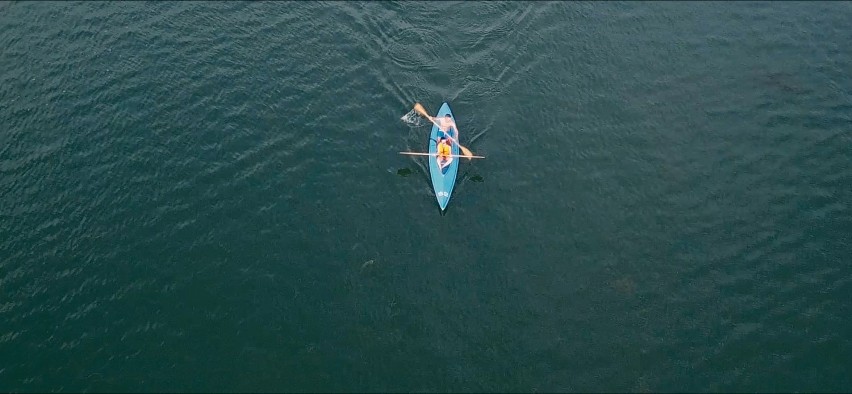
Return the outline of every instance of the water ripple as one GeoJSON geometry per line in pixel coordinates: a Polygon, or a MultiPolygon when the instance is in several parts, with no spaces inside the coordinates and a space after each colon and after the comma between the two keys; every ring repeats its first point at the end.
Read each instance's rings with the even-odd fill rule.
{"type": "Polygon", "coordinates": [[[1,355],[0,380],[14,391],[201,390],[254,391],[282,386],[294,391],[359,390],[583,391],[591,388],[655,392],[698,387],[714,391],[790,391],[842,389],[849,342],[836,328],[847,325],[852,274],[846,261],[850,228],[849,109],[846,3],[815,4],[810,11],[794,3],[683,7],[677,4],[463,2],[125,3],[18,3],[0,4],[0,65],[0,220],[0,279],[1,355]],[[397,156],[399,149],[422,150],[429,125],[412,128],[398,120],[417,101],[433,109],[450,100],[461,122],[465,144],[490,159],[464,164],[449,215],[437,216],[424,160],[397,156]],[[399,167],[414,168],[415,177],[398,177],[399,167]]]}

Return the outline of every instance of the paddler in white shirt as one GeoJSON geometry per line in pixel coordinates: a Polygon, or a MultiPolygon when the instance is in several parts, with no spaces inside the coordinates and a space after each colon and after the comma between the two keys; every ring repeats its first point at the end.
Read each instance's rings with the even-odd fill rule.
{"type": "Polygon", "coordinates": [[[456,124],[454,120],[450,114],[447,114],[443,117],[436,117],[428,116],[428,119],[434,123],[439,126],[438,138],[447,138],[449,139],[448,143],[451,144],[455,141],[455,137],[453,134],[457,135],[457,131],[456,124]]]}

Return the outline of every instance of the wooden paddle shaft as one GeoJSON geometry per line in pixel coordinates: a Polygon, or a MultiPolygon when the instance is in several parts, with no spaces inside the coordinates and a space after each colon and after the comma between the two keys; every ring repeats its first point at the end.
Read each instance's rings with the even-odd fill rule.
{"type": "MultiPolygon", "coordinates": [[[[433,153],[411,152],[398,152],[401,154],[405,155],[426,156],[437,156],[437,153],[433,153]]],[[[472,156],[460,155],[448,155],[445,157],[452,157],[473,158],[479,158],[483,159],[486,157],[482,156],[476,156],[470,155],[472,156]]]]}

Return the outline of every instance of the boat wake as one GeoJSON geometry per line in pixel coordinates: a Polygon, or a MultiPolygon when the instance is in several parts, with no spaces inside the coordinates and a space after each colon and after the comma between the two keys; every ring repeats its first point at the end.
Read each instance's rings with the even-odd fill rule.
{"type": "Polygon", "coordinates": [[[422,126],[423,119],[417,114],[415,110],[411,110],[400,118],[400,119],[411,127],[417,127],[422,126]]]}

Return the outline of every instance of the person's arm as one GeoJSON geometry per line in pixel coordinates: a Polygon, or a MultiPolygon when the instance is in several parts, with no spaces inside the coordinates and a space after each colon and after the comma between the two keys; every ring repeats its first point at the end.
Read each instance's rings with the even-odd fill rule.
{"type": "Polygon", "coordinates": [[[450,134],[450,130],[453,130],[455,135],[457,136],[458,135],[458,131],[457,126],[454,120],[452,120],[450,124],[449,124],[447,128],[447,132],[445,133],[450,140],[457,143],[457,141],[454,136],[450,134]]]}

